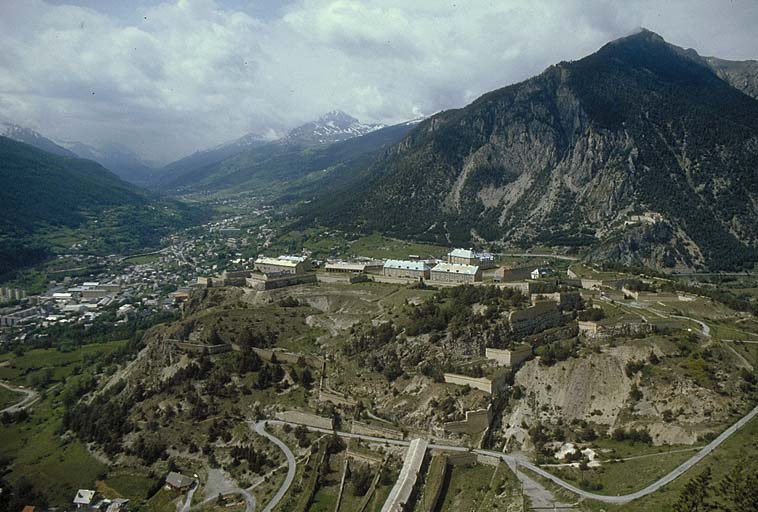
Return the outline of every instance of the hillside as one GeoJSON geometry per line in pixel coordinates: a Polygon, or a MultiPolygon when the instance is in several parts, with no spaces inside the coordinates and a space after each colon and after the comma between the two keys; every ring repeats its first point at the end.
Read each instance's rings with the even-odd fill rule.
{"type": "Polygon", "coordinates": [[[192,216],[184,207],[175,203],[159,203],[137,188],[123,181],[95,162],[54,155],[4,137],[0,137],[0,246],[0,274],[41,260],[49,256],[52,248],[44,236],[66,228],[74,229],[89,225],[87,230],[98,237],[98,244],[111,253],[127,249],[154,245],[162,232],[172,225],[181,225],[192,216]]]}
{"type": "Polygon", "coordinates": [[[713,57],[704,57],[705,62],[723,79],[739,90],[752,97],[758,99],[758,61],[753,60],[741,61],[733,61],[721,59],[713,57]]]}
{"type": "Polygon", "coordinates": [[[34,130],[9,122],[4,121],[0,123],[0,136],[6,137],[16,141],[25,143],[37,148],[60,156],[73,157],[78,156],[73,151],[62,146],[34,130]]]}
{"type": "Polygon", "coordinates": [[[367,179],[313,203],[302,213],[315,222],[364,231],[378,230],[395,236],[458,244],[485,241],[526,246],[535,244],[583,249],[593,258],[665,268],[742,268],[755,263],[758,240],[758,180],[753,167],[758,158],[758,102],[725,82],[693,52],[666,43],[660,36],[645,30],[608,44],[594,54],[575,62],[561,62],[532,79],[486,94],[463,109],[445,111],[425,121],[366,171],[367,179]]]}
{"type": "Polygon", "coordinates": [[[215,163],[184,169],[180,172],[174,172],[172,177],[164,176],[157,189],[164,191],[183,192],[203,190],[237,192],[254,190],[269,193],[284,193],[296,195],[319,188],[326,191],[332,182],[350,181],[351,170],[364,168],[377,158],[374,153],[399,141],[412,128],[412,124],[401,124],[370,131],[366,134],[352,137],[337,142],[314,145],[310,139],[300,139],[294,131],[291,137],[261,145],[255,145],[244,151],[215,163]]]}
{"type": "Polygon", "coordinates": [[[151,165],[130,149],[122,145],[113,143],[101,145],[96,147],[76,141],[59,141],[58,143],[74,153],[76,157],[92,160],[100,164],[125,181],[144,187],[150,181],[155,170],[151,165]]]}
{"type": "Polygon", "coordinates": [[[228,144],[224,144],[202,151],[198,151],[169,164],[154,172],[149,182],[149,187],[161,190],[170,188],[189,180],[191,176],[203,173],[205,168],[210,168],[226,159],[267,143],[265,139],[254,134],[248,134],[228,144]]]}

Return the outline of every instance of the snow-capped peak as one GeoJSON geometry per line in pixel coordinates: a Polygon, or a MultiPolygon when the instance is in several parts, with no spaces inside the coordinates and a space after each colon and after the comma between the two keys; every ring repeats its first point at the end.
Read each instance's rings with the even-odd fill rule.
{"type": "Polygon", "coordinates": [[[382,124],[365,124],[341,110],[333,110],[323,115],[317,120],[302,125],[290,131],[287,137],[287,141],[311,144],[328,144],[346,140],[364,135],[371,132],[386,127],[382,124]]]}

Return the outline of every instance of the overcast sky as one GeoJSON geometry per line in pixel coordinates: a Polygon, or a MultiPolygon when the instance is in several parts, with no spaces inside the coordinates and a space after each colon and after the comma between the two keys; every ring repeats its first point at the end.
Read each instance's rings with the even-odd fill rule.
{"type": "Polygon", "coordinates": [[[49,137],[99,144],[115,140],[150,158],[164,162],[251,132],[275,133],[315,118],[331,109],[341,109],[367,122],[394,123],[447,108],[464,106],[484,92],[531,77],[557,61],[577,59],[643,25],[679,46],[695,48],[701,54],[733,59],[758,59],[758,0],[615,1],[565,0],[462,1],[424,0],[181,0],[177,1],[117,0],[0,0],[0,117],[37,129],[49,137]]]}

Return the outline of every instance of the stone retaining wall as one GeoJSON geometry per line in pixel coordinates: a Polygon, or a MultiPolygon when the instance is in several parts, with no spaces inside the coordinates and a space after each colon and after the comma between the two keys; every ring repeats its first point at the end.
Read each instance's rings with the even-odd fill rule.
{"type": "Polygon", "coordinates": [[[327,418],[312,414],[299,411],[284,411],[282,412],[277,412],[275,418],[279,420],[314,427],[333,430],[333,422],[331,418],[327,418]]]}
{"type": "Polygon", "coordinates": [[[485,349],[485,356],[489,359],[496,361],[499,365],[509,367],[516,366],[531,356],[532,352],[531,346],[527,344],[523,344],[514,348],[513,350],[488,348],[485,349]]]}
{"type": "Polygon", "coordinates": [[[371,425],[354,420],[351,424],[351,432],[355,434],[401,440],[403,439],[403,435],[400,431],[393,429],[371,425]]]}
{"type": "Polygon", "coordinates": [[[465,420],[461,421],[448,422],[443,424],[443,428],[449,432],[471,434],[479,433],[486,430],[491,420],[491,404],[486,409],[482,409],[466,411],[465,416],[465,420]]]}

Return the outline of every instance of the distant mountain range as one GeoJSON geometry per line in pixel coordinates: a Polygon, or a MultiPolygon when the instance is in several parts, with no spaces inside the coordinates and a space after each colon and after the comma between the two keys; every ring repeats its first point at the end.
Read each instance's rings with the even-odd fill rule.
{"type": "MultiPolygon", "coordinates": [[[[254,183],[258,185],[267,180],[300,176],[341,163],[346,165],[355,155],[347,155],[349,144],[340,148],[328,149],[333,145],[364,137],[388,128],[380,124],[365,124],[338,109],[321,116],[318,120],[307,123],[293,129],[285,136],[274,140],[252,133],[230,143],[196,153],[172,163],[154,173],[151,188],[162,191],[185,192],[201,190],[218,190],[232,188],[237,191],[248,189],[254,183]],[[325,155],[338,154],[346,160],[339,162],[325,155]],[[260,175],[263,166],[267,177],[260,175]]],[[[395,128],[354,146],[360,154],[375,150],[383,144],[398,142],[389,134],[398,134],[401,130],[395,128]]]]}
{"type": "Polygon", "coordinates": [[[3,120],[0,124],[0,135],[21,142],[50,153],[61,156],[82,158],[92,160],[102,165],[124,180],[141,185],[146,184],[154,170],[153,166],[141,158],[133,151],[125,147],[115,144],[107,144],[98,148],[76,141],[59,140],[55,141],[44,136],[35,130],[9,122],[3,120]]]}
{"type": "Polygon", "coordinates": [[[155,166],[141,157],[131,149],[118,144],[109,143],[98,147],[94,147],[77,141],[69,141],[61,140],[57,143],[74,153],[79,157],[92,160],[99,163],[121,178],[131,183],[143,186],[150,182],[152,175],[155,171],[155,166]]]}
{"type": "Polygon", "coordinates": [[[669,44],[656,34],[646,30],[608,44],[595,53],[579,61],[558,63],[532,79],[486,94],[465,108],[442,112],[424,121],[360,173],[366,178],[349,184],[338,193],[318,194],[300,214],[314,223],[367,232],[375,230],[396,236],[453,244],[497,243],[522,246],[539,245],[572,248],[592,258],[671,269],[736,269],[754,266],[758,258],[758,102],[755,98],[757,62],[726,62],[669,44]]]}
{"type": "Polygon", "coordinates": [[[58,144],[52,140],[29,128],[25,127],[6,121],[0,121],[0,136],[9,138],[16,141],[25,143],[47,152],[61,156],[76,157],[76,153],[58,144]]]}

